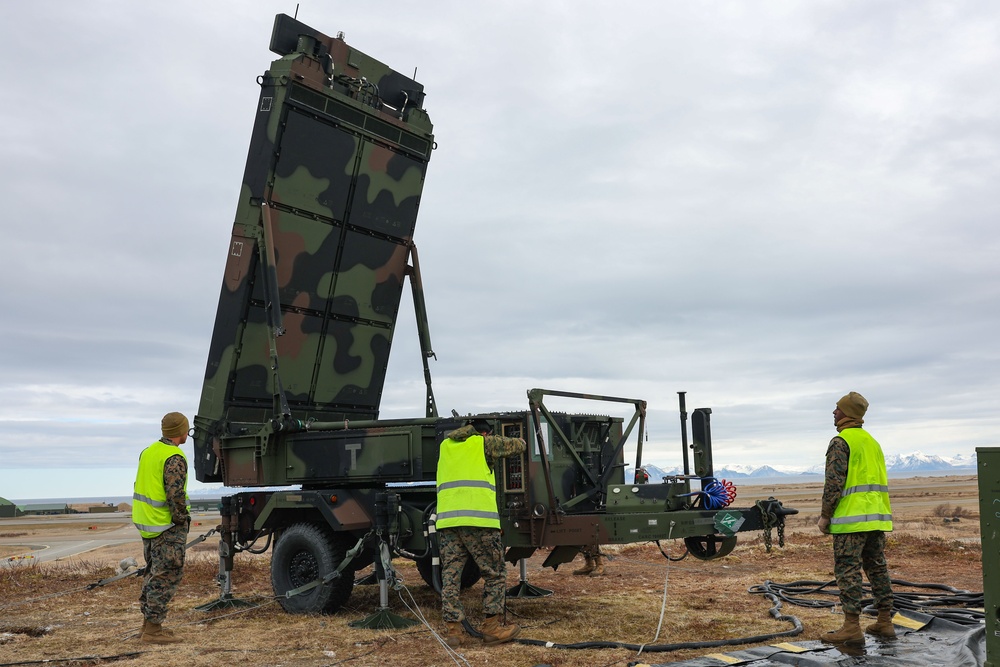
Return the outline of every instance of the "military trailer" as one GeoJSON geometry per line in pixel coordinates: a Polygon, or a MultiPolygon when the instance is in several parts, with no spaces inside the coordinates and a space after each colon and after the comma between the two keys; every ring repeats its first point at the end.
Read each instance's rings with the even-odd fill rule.
{"type": "MultiPolygon", "coordinates": [[[[280,56],[257,81],[261,89],[226,265],[198,414],[193,421],[196,479],[248,490],[222,498],[220,581],[226,598],[234,553],[271,553],[272,585],[286,611],[334,612],[349,599],[357,570],[374,563],[382,581],[397,556],[413,559],[427,583],[436,584],[435,479],[439,445],[447,433],[474,418],[486,419],[498,434],[526,439],[527,452],[503,460],[496,472],[498,504],[508,561],[515,563],[543,547],[550,549],[544,564],[555,567],[573,559],[583,546],[682,538],[690,554],[703,560],[722,556],[734,549],[737,532],[782,530],[784,516],[795,512],[773,499],[742,508],[728,507],[713,477],[709,409],[693,411],[689,446],[683,393],[681,449],[686,473],[650,483],[625,478],[625,446],[634,439],[636,471],[641,469],[647,404],[643,400],[531,389],[524,411],[439,416],[433,394],[429,362],[432,350],[413,234],[426,170],[435,142],[421,84],[348,45],[341,35],[331,38],[285,15],[276,16],[269,48],[280,56]],[[411,286],[426,387],[423,417],[379,420],[379,408],[398,311],[407,277],[411,286]],[[549,410],[545,399],[605,401],[631,418],[549,410]]],[[[462,580],[468,586],[480,577],[471,562],[462,580]]]]}

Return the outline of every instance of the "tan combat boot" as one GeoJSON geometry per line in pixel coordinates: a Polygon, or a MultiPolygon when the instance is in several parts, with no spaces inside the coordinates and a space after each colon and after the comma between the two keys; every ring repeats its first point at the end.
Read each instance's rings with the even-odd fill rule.
{"type": "Polygon", "coordinates": [[[866,633],[885,638],[896,638],[896,634],[892,620],[893,615],[892,610],[879,609],[876,622],[868,626],[865,631],[866,633]]]}
{"type": "Polygon", "coordinates": [[[174,635],[172,631],[162,628],[162,625],[153,623],[147,620],[144,624],[140,640],[145,643],[160,644],[167,644],[180,643],[182,639],[174,635]]]}
{"type": "Polygon", "coordinates": [[[467,635],[461,622],[457,622],[445,622],[445,629],[441,636],[447,645],[452,648],[464,647],[467,643],[467,635]]]}
{"type": "Polygon", "coordinates": [[[580,568],[573,571],[572,575],[588,575],[595,570],[595,562],[593,558],[589,556],[586,556],[584,565],[580,568]]]}
{"type": "Polygon", "coordinates": [[[593,558],[594,564],[589,576],[593,577],[597,577],[605,575],[605,568],[602,555],[598,555],[593,558]]]}
{"type": "MultiPolygon", "coordinates": [[[[144,619],[142,630],[140,631],[140,635],[146,632],[147,627],[153,625],[149,620],[144,619]]],[[[174,636],[173,630],[167,628],[163,628],[161,624],[161,631],[163,635],[170,636],[174,636]]]]}
{"type": "Polygon", "coordinates": [[[520,626],[514,624],[507,626],[501,625],[498,615],[485,617],[481,630],[483,637],[483,643],[486,645],[493,645],[507,642],[515,638],[519,635],[521,630],[520,626]]]}
{"type": "Polygon", "coordinates": [[[823,642],[835,644],[843,644],[859,646],[863,646],[865,642],[863,634],[860,625],[859,614],[855,614],[845,613],[843,626],[837,631],[827,633],[820,638],[823,642]]]}

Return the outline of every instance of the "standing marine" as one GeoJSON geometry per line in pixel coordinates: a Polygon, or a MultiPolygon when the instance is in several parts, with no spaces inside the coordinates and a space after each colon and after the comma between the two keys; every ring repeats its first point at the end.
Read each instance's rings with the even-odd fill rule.
{"type": "Polygon", "coordinates": [[[842,628],[822,636],[824,642],[863,645],[864,637],[860,625],[863,569],[870,582],[874,606],[878,613],[877,621],[866,628],[867,633],[886,638],[896,637],[892,621],[893,595],[884,552],[887,532],[892,531],[892,519],[884,455],[879,444],[862,426],[869,403],[860,393],[850,392],[839,400],[833,413],[838,435],[831,440],[826,455],[825,479],[821,515],[817,525],[821,532],[834,535],[835,576],[845,617],[842,628]]]}
{"type": "Polygon", "coordinates": [[[190,526],[190,509],[187,499],[187,460],[180,448],[187,440],[189,432],[189,420],[180,412],[170,412],[163,417],[161,423],[162,438],[148,446],[140,455],[134,487],[132,516],[134,523],[142,536],[144,557],[146,562],[140,605],[144,620],[140,641],[156,644],[170,644],[182,641],[172,631],[161,627],[167,614],[167,606],[174,596],[182,579],[185,556],[186,540],[190,526]]]}
{"type": "Polygon", "coordinates": [[[605,575],[605,566],[603,560],[604,556],[600,551],[599,545],[595,544],[589,546],[580,548],[580,552],[584,557],[585,561],[583,566],[573,571],[572,575],[578,575],[596,577],[605,575]]]}
{"type": "Polygon", "coordinates": [[[460,599],[462,571],[469,556],[479,566],[484,580],[483,603],[485,618],[481,629],[484,644],[490,645],[511,641],[521,632],[518,624],[504,625],[499,616],[504,610],[506,574],[496,493],[495,467],[503,457],[525,451],[526,445],[523,439],[491,435],[492,427],[487,420],[475,420],[449,433],[441,444],[437,470],[437,508],[436,529],[439,540],[442,574],[442,615],[446,627],[443,639],[452,647],[463,646],[466,637],[462,625],[465,615],[460,599]]]}

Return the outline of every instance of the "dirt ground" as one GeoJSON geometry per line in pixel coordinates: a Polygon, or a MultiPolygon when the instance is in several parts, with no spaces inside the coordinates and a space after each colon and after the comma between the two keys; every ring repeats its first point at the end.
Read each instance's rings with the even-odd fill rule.
{"type": "MultiPolygon", "coordinates": [[[[191,548],[184,580],[167,621],[186,641],[162,648],[137,641],[139,580],[134,576],[91,589],[93,583],[113,575],[120,559],[132,556],[142,565],[141,542],[109,547],[53,563],[33,564],[27,559],[11,567],[0,567],[0,664],[96,664],[205,666],[231,662],[265,666],[392,665],[396,667],[457,664],[422,624],[398,630],[354,629],[347,624],[373,613],[379,604],[378,586],[358,585],[344,610],[332,616],[286,614],[271,596],[268,555],[238,554],[233,574],[234,596],[253,605],[205,612],[195,608],[218,599],[215,538],[191,548]]],[[[748,590],[765,582],[832,581],[831,539],[815,531],[821,489],[819,483],[766,487],[740,486],[735,506],[746,506],[759,497],[775,496],[801,513],[788,519],[785,547],[767,553],[759,534],[740,534],[740,546],[729,556],[713,561],[667,561],[654,543],[603,547],[610,557],[605,577],[572,576],[576,562],[554,571],[540,567],[546,554],[539,552],[527,562],[529,583],[554,591],[552,596],[533,599],[508,599],[509,619],[524,626],[521,637],[563,644],[600,641],[668,645],[788,632],[792,624],[771,618],[771,602],[748,590]]],[[[895,526],[887,552],[892,578],[908,582],[943,584],[964,590],[983,591],[976,476],[891,480],[895,526]]],[[[666,663],[743,647],[704,648],[642,654],[623,648],[574,650],[517,644],[488,648],[475,643],[462,650],[466,664],[589,666],[626,665],[633,662],[666,663]]],[[[398,559],[395,563],[407,588],[389,593],[389,609],[411,620],[423,615],[435,630],[440,626],[439,602],[408,560],[398,559]]],[[[0,556],[10,556],[50,531],[76,531],[95,535],[85,522],[60,529],[49,517],[0,526],[0,556]]],[[[839,607],[798,607],[785,602],[780,613],[796,616],[805,628],[801,634],[776,638],[762,643],[813,640],[840,625],[839,607]]],[[[481,623],[481,583],[464,593],[463,602],[474,625],[481,623]]],[[[682,541],[660,543],[671,557],[683,554],[682,541]]],[[[508,585],[517,583],[518,567],[508,568],[508,585]]],[[[208,521],[192,528],[192,536],[211,528],[208,521]]],[[[813,598],[833,602],[834,595],[819,593],[813,598]]]]}

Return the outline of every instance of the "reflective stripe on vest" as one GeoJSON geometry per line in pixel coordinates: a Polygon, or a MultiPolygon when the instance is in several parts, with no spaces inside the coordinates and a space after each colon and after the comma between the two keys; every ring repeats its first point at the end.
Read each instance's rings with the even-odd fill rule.
{"type": "Polygon", "coordinates": [[[454,481],[446,482],[437,486],[437,492],[448,489],[464,487],[477,488],[485,488],[495,493],[496,489],[495,485],[487,481],[475,480],[458,480],[454,481]]]}
{"type": "Polygon", "coordinates": [[[437,529],[465,526],[500,528],[499,515],[497,508],[495,477],[486,460],[484,449],[484,438],[480,435],[473,435],[463,441],[446,439],[441,443],[437,471],[437,529]]]}
{"type": "Polygon", "coordinates": [[[883,453],[877,441],[863,429],[852,428],[841,431],[839,435],[847,442],[850,452],[847,476],[845,486],[831,520],[830,532],[836,534],[872,531],[892,531],[892,516],[888,492],[887,475],[883,453]]]}
{"type": "MultiPolygon", "coordinates": [[[[134,524],[144,538],[155,538],[173,525],[171,512],[167,500],[163,480],[164,465],[169,457],[180,455],[186,459],[181,448],[158,441],[152,444],[141,453],[134,487],[132,516],[134,524]]],[[[187,501],[186,478],[185,480],[185,497],[187,501]]]]}
{"type": "Polygon", "coordinates": [[[868,484],[866,485],[860,485],[846,488],[842,491],[841,496],[846,496],[852,493],[856,493],[868,491],[875,491],[888,493],[888,485],[872,484],[868,484]]]}

